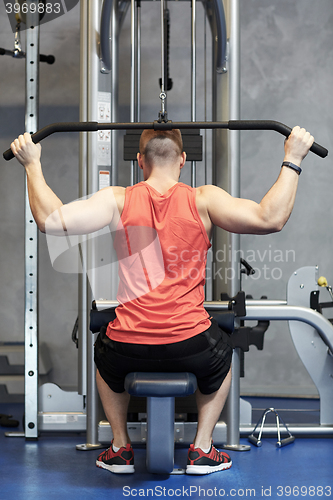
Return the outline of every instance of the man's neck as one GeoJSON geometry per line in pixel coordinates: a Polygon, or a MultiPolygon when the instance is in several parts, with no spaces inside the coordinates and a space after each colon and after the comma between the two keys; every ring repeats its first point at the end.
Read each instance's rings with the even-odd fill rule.
{"type": "Polygon", "coordinates": [[[165,194],[168,190],[176,184],[179,182],[173,180],[173,181],[168,182],[164,180],[152,179],[150,178],[145,181],[148,184],[161,194],[165,194]]]}
{"type": "Polygon", "coordinates": [[[163,194],[176,184],[178,183],[178,176],[172,172],[167,173],[164,171],[160,171],[154,168],[145,181],[157,191],[162,194],[163,194]]]}

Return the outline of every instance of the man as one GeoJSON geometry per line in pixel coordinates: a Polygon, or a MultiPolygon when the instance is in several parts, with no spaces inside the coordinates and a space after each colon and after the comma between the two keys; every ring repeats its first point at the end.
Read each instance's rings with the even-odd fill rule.
{"type": "Polygon", "coordinates": [[[212,434],[228,394],[231,378],[230,368],[232,351],[228,337],[209,316],[203,307],[206,257],[213,224],[233,233],[265,234],[280,231],[288,220],[294,204],[301,164],[313,142],[313,137],[303,129],[295,127],[286,141],[284,161],[278,179],[259,204],[249,200],[234,198],[216,186],[202,186],[195,189],[178,182],[186,159],[179,130],[165,132],[145,130],[141,136],[138,163],[143,172],[144,181],[130,188],[111,187],[101,190],[87,200],[64,205],[45,182],[42,172],[40,158],[41,147],[32,143],[30,135],[19,136],[11,145],[13,153],[26,170],[30,203],[33,215],[41,231],[59,235],[90,233],[108,225],[116,228],[114,244],[118,253],[120,281],[118,297],[117,318],[101,331],[95,346],[95,360],[97,367],[97,385],[106,416],[111,426],[114,438],[109,449],[98,457],[96,465],[116,473],[134,473],[134,456],[127,430],[127,410],[130,396],[124,391],[124,376],[131,371],[191,371],[196,375],[198,383],[196,398],[198,410],[198,425],[194,443],[190,446],[186,472],[190,474],[204,474],[231,468],[231,459],[226,453],[217,451],[212,444],[212,434]],[[144,229],[135,239],[131,235],[132,228],[144,229]]]}

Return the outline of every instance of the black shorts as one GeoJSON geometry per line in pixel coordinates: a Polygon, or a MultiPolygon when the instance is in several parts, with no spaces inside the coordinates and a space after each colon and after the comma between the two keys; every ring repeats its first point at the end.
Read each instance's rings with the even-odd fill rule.
{"type": "Polygon", "coordinates": [[[119,393],[124,392],[124,380],[126,375],[131,372],[191,372],[196,376],[199,390],[204,394],[211,394],[219,389],[230,368],[232,355],[232,349],[229,335],[220,329],[216,321],[211,318],[211,325],[209,329],[187,340],[170,344],[159,345],[131,344],[114,341],[107,337],[105,326],[101,329],[95,344],[95,362],[100,374],[103,379],[114,392],[119,393]]]}

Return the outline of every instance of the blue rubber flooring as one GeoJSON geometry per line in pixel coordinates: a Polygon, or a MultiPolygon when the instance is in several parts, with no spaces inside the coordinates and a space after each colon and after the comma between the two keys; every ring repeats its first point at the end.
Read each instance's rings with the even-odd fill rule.
{"type": "MultiPolygon", "coordinates": [[[[233,467],[229,470],[205,476],[168,476],[147,474],[145,466],[145,447],[134,447],[136,473],[132,475],[116,475],[95,466],[95,460],[100,451],[77,451],[75,445],[85,442],[84,436],[42,435],[38,441],[27,441],[23,438],[9,438],[4,436],[5,428],[0,428],[0,500],[106,499],[115,500],[127,498],[223,498],[323,498],[333,497],[333,439],[305,439],[297,438],[294,443],[280,449],[276,448],[274,439],[264,439],[261,449],[251,445],[251,450],[247,452],[230,452],[233,462],[233,467]]],[[[20,421],[22,414],[22,405],[1,405],[0,413],[10,413],[20,421]]],[[[186,463],[187,448],[175,448],[175,466],[185,467],[186,463]]],[[[245,438],[240,442],[248,444],[245,438]]]]}

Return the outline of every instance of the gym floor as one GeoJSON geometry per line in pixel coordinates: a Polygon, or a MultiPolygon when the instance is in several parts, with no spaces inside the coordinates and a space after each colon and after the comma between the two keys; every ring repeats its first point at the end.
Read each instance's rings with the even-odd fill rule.
{"type": "MultiPolygon", "coordinates": [[[[85,442],[85,435],[42,435],[38,441],[27,441],[23,438],[6,438],[4,432],[14,430],[22,430],[22,424],[18,429],[0,428],[0,464],[1,468],[0,491],[0,500],[43,500],[78,499],[82,500],[95,498],[116,500],[135,497],[144,498],[167,498],[171,497],[188,498],[211,498],[232,497],[237,498],[270,497],[274,499],[290,497],[311,498],[324,498],[333,497],[333,476],[332,472],[333,442],[332,438],[296,438],[295,442],[280,449],[276,447],[276,439],[264,438],[260,448],[251,445],[251,450],[247,452],[230,452],[233,462],[233,467],[229,470],[205,476],[196,476],[178,475],[168,476],[147,474],[145,467],[145,448],[141,446],[134,446],[136,473],[132,475],[117,475],[95,467],[95,460],[99,453],[98,450],[86,452],[76,450],[75,445],[85,442]]],[[[292,406],[290,400],[281,400],[276,408],[289,408],[288,423],[293,418],[308,423],[318,419],[318,401],[304,400],[305,407],[298,401],[292,406]]],[[[1,413],[10,414],[17,420],[22,421],[23,404],[1,404],[1,413]]],[[[175,466],[185,467],[186,463],[187,448],[175,447],[175,466]]],[[[254,424],[261,415],[261,411],[270,401],[255,398],[251,402],[256,409],[254,413],[254,424]]],[[[241,439],[241,443],[248,444],[247,439],[241,439]]],[[[287,419],[286,412],[280,416],[287,419]]]]}

